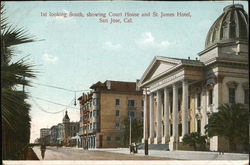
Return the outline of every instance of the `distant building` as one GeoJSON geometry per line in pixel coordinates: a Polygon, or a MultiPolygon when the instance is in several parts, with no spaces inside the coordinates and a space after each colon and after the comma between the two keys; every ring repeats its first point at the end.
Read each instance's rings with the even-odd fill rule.
{"type": "Polygon", "coordinates": [[[40,140],[39,138],[36,138],[34,142],[36,144],[38,144],[40,140]]]}
{"type": "Polygon", "coordinates": [[[60,122],[57,126],[57,144],[63,144],[63,124],[61,123],[60,122]]]}
{"type": "Polygon", "coordinates": [[[44,138],[45,137],[50,134],[50,129],[48,128],[44,128],[40,129],[40,139],[44,138]]]}
{"type": "Polygon", "coordinates": [[[76,136],[79,131],[79,122],[70,122],[70,137],[72,137],[76,136]]]}
{"type": "Polygon", "coordinates": [[[58,126],[56,125],[52,126],[50,129],[51,133],[50,144],[57,144],[58,130],[58,126]]]}
{"type": "Polygon", "coordinates": [[[75,145],[77,144],[72,144],[70,143],[71,137],[76,136],[79,131],[79,122],[70,122],[70,119],[68,115],[67,110],[63,119],[62,127],[60,129],[62,130],[58,130],[63,134],[61,136],[63,144],[64,145],[68,146],[69,145],[75,145]]]}
{"type": "Polygon", "coordinates": [[[123,146],[123,123],[124,119],[130,116],[139,120],[143,120],[143,112],[142,91],[138,90],[135,82],[131,82],[111,81],[108,80],[103,83],[98,82],[90,87],[93,91],[87,94],[84,94],[80,97],[78,99],[80,103],[80,128],[79,135],[81,138],[81,147],[86,148],[98,148],[119,147],[123,146]]]}

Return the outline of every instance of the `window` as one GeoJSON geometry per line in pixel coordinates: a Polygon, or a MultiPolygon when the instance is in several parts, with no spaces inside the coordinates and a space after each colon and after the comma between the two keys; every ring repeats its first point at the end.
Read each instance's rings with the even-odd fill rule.
{"type": "Polygon", "coordinates": [[[249,104],[249,90],[248,89],[244,89],[244,102],[245,104],[249,104]]]}
{"type": "Polygon", "coordinates": [[[94,106],[98,106],[99,104],[99,99],[98,98],[94,98],[93,100],[93,104],[94,106]]]}
{"type": "Polygon", "coordinates": [[[121,111],[117,110],[116,109],[115,114],[116,117],[120,116],[120,112],[121,111]]]}
{"type": "Polygon", "coordinates": [[[96,129],[96,122],[94,122],[93,125],[93,129],[96,129]]]}
{"type": "Polygon", "coordinates": [[[96,122],[96,129],[99,129],[100,127],[100,123],[98,122],[96,122]]]}
{"type": "Polygon", "coordinates": [[[178,112],[181,111],[181,102],[182,101],[178,100],[178,112]]]}
{"type": "Polygon", "coordinates": [[[120,105],[120,99],[115,99],[115,104],[116,106],[120,105]]]}
{"type": "Polygon", "coordinates": [[[235,88],[229,88],[229,103],[233,103],[231,104],[235,103],[235,88]]]}
{"type": "Polygon", "coordinates": [[[188,97],[188,109],[190,109],[190,94],[188,97]]]}
{"type": "Polygon", "coordinates": [[[116,129],[120,129],[120,123],[115,123],[115,127],[116,129]]]}
{"type": "Polygon", "coordinates": [[[173,124],[171,124],[170,127],[170,136],[173,136],[173,124]]]}
{"type": "Polygon", "coordinates": [[[170,113],[173,113],[173,103],[171,98],[170,105],[170,113]]]}
{"type": "Polygon", "coordinates": [[[90,129],[92,129],[92,123],[90,123],[90,129]]]}
{"type": "Polygon", "coordinates": [[[135,113],[131,111],[129,111],[128,114],[129,117],[134,118],[135,117],[135,113]]]}
{"type": "Polygon", "coordinates": [[[141,100],[141,105],[143,108],[144,104],[144,100],[141,100]]]}
{"type": "Polygon", "coordinates": [[[181,136],[182,134],[182,124],[178,124],[178,135],[181,136]]]}
{"type": "Polygon", "coordinates": [[[213,104],[213,89],[210,89],[209,92],[209,104],[213,104]]]}
{"type": "Polygon", "coordinates": [[[135,105],[135,100],[128,100],[128,107],[134,107],[135,105]]]}
{"type": "Polygon", "coordinates": [[[107,136],[107,141],[111,141],[111,137],[109,136],[107,136]]]}
{"type": "Polygon", "coordinates": [[[200,133],[201,133],[201,120],[197,120],[197,132],[200,133]]]}
{"type": "Polygon", "coordinates": [[[201,93],[198,93],[197,96],[197,107],[200,107],[201,105],[201,93]]]}
{"type": "Polygon", "coordinates": [[[141,112],[141,116],[143,119],[144,115],[144,112],[142,110],[141,112]]]}
{"type": "Polygon", "coordinates": [[[117,141],[120,141],[121,139],[122,138],[118,136],[114,139],[117,141]]]}
{"type": "Polygon", "coordinates": [[[96,110],[93,110],[93,117],[96,117],[96,110]]]}

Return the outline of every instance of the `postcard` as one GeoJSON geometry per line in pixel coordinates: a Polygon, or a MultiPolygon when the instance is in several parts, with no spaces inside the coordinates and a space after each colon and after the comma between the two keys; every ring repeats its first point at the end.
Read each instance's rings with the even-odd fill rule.
{"type": "Polygon", "coordinates": [[[1,81],[2,137],[3,164],[10,164],[157,164],[248,164],[249,120],[248,116],[249,96],[249,61],[248,44],[249,26],[248,1],[99,1],[2,1],[1,6],[1,81]]]}

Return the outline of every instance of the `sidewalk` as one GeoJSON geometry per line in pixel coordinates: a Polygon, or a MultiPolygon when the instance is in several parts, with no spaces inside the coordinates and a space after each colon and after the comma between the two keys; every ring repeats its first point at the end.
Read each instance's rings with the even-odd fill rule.
{"type": "MultiPolygon", "coordinates": [[[[174,151],[154,150],[149,150],[148,155],[149,156],[160,157],[164,157],[172,159],[181,160],[247,160],[249,159],[249,155],[248,154],[234,153],[229,153],[219,154],[219,152],[212,152],[192,151],[180,151],[182,150],[174,151]]],[[[130,154],[129,149],[127,148],[109,148],[105,149],[101,148],[102,149],[88,149],[90,150],[94,150],[108,152],[115,153],[130,154]]],[[[144,150],[138,150],[137,156],[145,156],[144,154],[144,150]]]]}

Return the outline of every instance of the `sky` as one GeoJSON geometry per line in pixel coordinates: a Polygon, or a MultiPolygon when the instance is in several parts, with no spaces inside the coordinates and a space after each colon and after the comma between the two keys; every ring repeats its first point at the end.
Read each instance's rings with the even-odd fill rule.
{"type": "MultiPolygon", "coordinates": [[[[19,54],[12,60],[15,60],[26,57],[30,63],[35,64],[34,70],[38,71],[36,79],[32,80],[32,87],[26,87],[25,90],[31,95],[28,101],[31,105],[31,142],[40,137],[40,128],[48,128],[61,122],[66,108],[71,121],[80,121],[79,102],[75,107],[74,103],[75,93],[77,98],[84,92],[88,91],[90,86],[99,81],[104,82],[105,80],[126,81],[135,81],[141,78],[146,69],[155,56],[163,56],[179,58],[198,58],[198,53],[204,50],[206,36],[209,29],[217,18],[222,14],[224,7],[233,3],[232,1],[228,1],[218,2],[214,1],[198,2],[194,1],[190,2],[154,2],[150,1],[146,2],[138,1],[110,2],[96,2],[76,1],[72,2],[62,1],[43,1],[39,2],[5,2],[5,15],[9,23],[17,27],[27,30],[28,34],[35,36],[37,42],[19,45],[15,47],[19,54]],[[140,13],[139,17],[130,17],[124,16],[126,12],[133,13],[140,13]],[[161,13],[174,13],[174,17],[165,17],[161,18],[161,13]],[[178,17],[176,12],[189,13],[188,17],[178,17]],[[54,86],[71,90],[69,91],[43,86],[38,84],[54,86]],[[70,12],[75,13],[80,13],[84,16],[77,16],[69,17],[70,12]],[[120,22],[110,24],[110,18],[115,19],[120,19],[120,22]],[[66,13],[68,17],[59,16],[55,16],[56,13],[66,13]],[[87,16],[89,12],[93,14],[99,13],[99,17],[87,16]],[[108,23],[103,23],[99,21],[100,17],[103,21],[108,18],[108,23]],[[101,17],[100,13],[106,13],[106,18],[101,17]],[[140,16],[144,13],[150,13],[150,16],[140,16]],[[48,101],[58,103],[63,105],[57,105],[48,101]],[[128,21],[133,22],[124,22],[124,17],[128,21]],[[157,12],[158,16],[152,15],[157,12]],[[120,17],[114,15],[118,15],[122,13],[120,17]],[[46,17],[44,13],[48,13],[46,17]]],[[[244,6],[245,11],[248,11],[248,2],[244,1],[236,1],[244,6]]]]}

